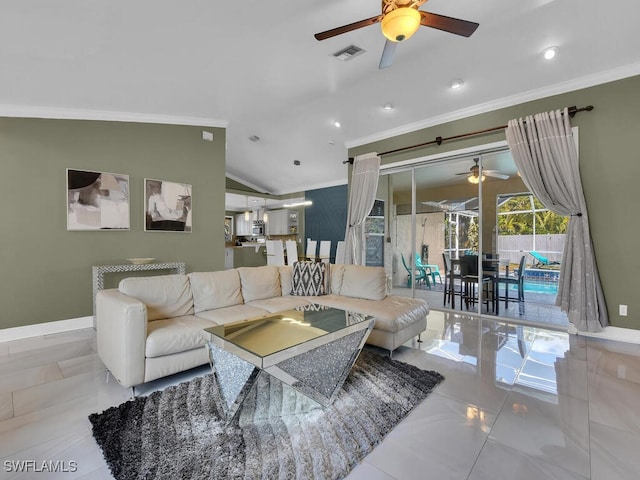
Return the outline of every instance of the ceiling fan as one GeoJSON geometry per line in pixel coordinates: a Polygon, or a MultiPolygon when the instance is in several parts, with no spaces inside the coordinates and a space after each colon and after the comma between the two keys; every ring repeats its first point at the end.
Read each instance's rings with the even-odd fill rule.
{"type": "Polygon", "coordinates": [[[480,176],[479,158],[474,158],[474,165],[470,168],[468,172],[459,172],[454,175],[467,175],[467,180],[471,183],[477,184],[481,181],[484,181],[486,176],[492,177],[505,180],[509,178],[509,175],[506,175],[494,170],[482,169],[482,179],[480,176]]]}
{"type": "Polygon", "coordinates": [[[383,35],[387,38],[379,65],[380,70],[392,64],[395,50],[397,43],[405,40],[412,36],[421,25],[467,37],[471,36],[480,24],[477,23],[419,10],[417,9],[428,0],[382,0],[382,14],[373,17],[315,34],[315,38],[320,41],[377,23],[381,23],[383,35]]]}

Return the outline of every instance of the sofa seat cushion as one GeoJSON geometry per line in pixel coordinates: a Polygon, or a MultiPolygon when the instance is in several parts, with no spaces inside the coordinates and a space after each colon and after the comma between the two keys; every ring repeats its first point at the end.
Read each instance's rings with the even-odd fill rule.
{"type": "Polygon", "coordinates": [[[120,293],[136,298],[144,303],[147,308],[147,320],[163,319],[193,314],[193,299],[188,276],[176,274],[147,277],[131,277],[121,280],[119,284],[120,293]]]}
{"type": "Polygon", "coordinates": [[[267,299],[251,301],[248,305],[262,309],[272,313],[292,309],[300,306],[309,305],[310,302],[308,297],[285,295],[287,296],[276,297],[267,299]]]}
{"type": "Polygon", "coordinates": [[[243,304],[200,312],[196,315],[199,317],[212,322],[218,325],[222,325],[233,322],[246,320],[267,315],[268,311],[251,305],[243,304]]]}
{"type": "Polygon", "coordinates": [[[239,267],[237,270],[240,276],[242,291],[242,295],[246,304],[254,300],[276,297],[282,295],[280,281],[280,269],[276,266],[263,266],[259,267],[239,267]]]}
{"type": "Polygon", "coordinates": [[[234,269],[220,271],[210,272],[196,272],[188,274],[193,294],[194,308],[195,313],[244,303],[241,291],[240,277],[238,271],[234,269]]]}
{"type": "Polygon", "coordinates": [[[152,322],[148,322],[147,329],[147,335],[145,349],[145,357],[150,358],[187,351],[204,346],[208,340],[210,336],[204,329],[214,326],[210,321],[192,315],[188,315],[162,320],[157,320],[152,322]]]}
{"type": "Polygon", "coordinates": [[[387,296],[382,300],[369,300],[338,295],[316,296],[312,301],[323,305],[373,316],[375,319],[374,329],[395,333],[413,324],[428,315],[429,309],[428,303],[424,300],[412,298],[395,296],[387,296]]]}

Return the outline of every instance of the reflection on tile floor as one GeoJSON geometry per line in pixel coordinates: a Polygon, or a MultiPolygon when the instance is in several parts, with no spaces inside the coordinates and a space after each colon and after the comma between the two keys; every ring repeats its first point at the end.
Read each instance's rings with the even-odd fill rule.
{"type": "MultiPolygon", "coordinates": [[[[520,305],[516,302],[510,301],[507,306],[504,300],[500,300],[497,313],[491,308],[482,307],[482,313],[501,318],[510,319],[522,323],[548,324],[550,328],[566,328],[568,324],[567,316],[555,305],[556,295],[547,293],[526,292],[523,313],[520,312],[520,305]]],[[[429,288],[424,285],[420,285],[414,289],[415,297],[427,300],[434,310],[448,311],[452,310],[450,301],[445,304],[444,299],[444,286],[439,282],[429,288]]],[[[404,286],[395,286],[392,290],[393,295],[412,296],[411,289],[404,286]]],[[[460,298],[456,297],[454,310],[466,313],[476,313],[477,306],[471,306],[467,310],[466,304],[461,311],[460,298]]]]}
{"type": "MultiPolygon", "coordinates": [[[[392,358],[441,373],[447,378],[348,475],[348,480],[383,480],[423,478],[483,480],[494,479],[617,479],[637,479],[640,468],[640,416],[636,412],[640,393],[640,345],[573,335],[560,331],[510,323],[460,314],[432,311],[420,344],[414,340],[395,351],[392,358]]],[[[77,461],[78,472],[64,474],[60,478],[112,478],[92,437],[87,415],[126,401],[130,392],[113,381],[105,383],[105,369],[95,354],[95,333],[91,329],[1,344],[0,353],[0,461],[34,460],[77,461]]],[[[143,386],[137,393],[144,394],[210,371],[208,365],[194,371],[143,386]]],[[[31,478],[6,471],[0,470],[0,478],[31,478]]],[[[369,349],[384,354],[380,349],[369,349]]]]}

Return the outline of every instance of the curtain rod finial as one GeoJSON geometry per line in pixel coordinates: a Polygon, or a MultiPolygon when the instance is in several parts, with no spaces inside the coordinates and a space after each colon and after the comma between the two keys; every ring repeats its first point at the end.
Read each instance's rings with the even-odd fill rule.
{"type": "Polygon", "coordinates": [[[346,163],[352,164],[354,163],[354,159],[355,158],[351,157],[341,163],[346,164],[348,164],[346,163]]]}

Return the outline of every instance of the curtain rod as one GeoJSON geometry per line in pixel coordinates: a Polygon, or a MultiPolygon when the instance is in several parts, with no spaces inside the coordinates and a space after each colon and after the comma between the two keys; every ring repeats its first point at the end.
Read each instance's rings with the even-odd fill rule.
{"type": "MultiPolygon", "coordinates": [[[[377,154],[380,156],[392,154],[412,149],[426,146],[434,144],[440,145],[445,141],[483,134],[507,128],[508,124],[472,132],[462,134],[444,138],[439,136],[434,140],[419,144],[400,148],[384,152],[377,154]]],[[[585,107],[579,108],[575,106],[568,107],[568,114],[572,119],[576,113],[584,111],[591,111],[595,108],[591,105],[585,107]]],[[[347,160],[343,161],[343,164],[348,163],[353,164],[355,158],[351,157],[347,160]]]]}

